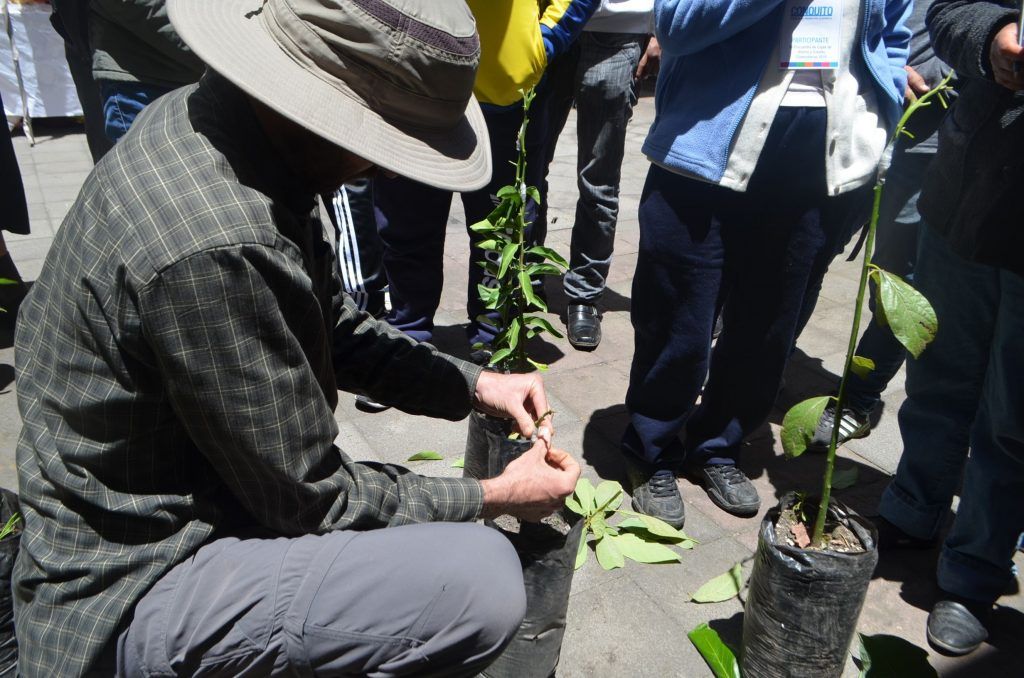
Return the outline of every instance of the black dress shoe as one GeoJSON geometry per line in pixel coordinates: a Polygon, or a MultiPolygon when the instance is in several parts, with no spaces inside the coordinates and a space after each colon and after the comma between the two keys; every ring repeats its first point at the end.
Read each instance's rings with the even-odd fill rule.
{"type": "Polygon", "coordinates": [[[600,315],[594,305],[586,304],[569,304],[567,311],[567,333],[570,344],[579,351],[591,351],[597,348],[601,340],[601,322],[600,315]]]}
{"type": "Polygon", "coordinates": [[[930,643],[939,650],[952,655],[964,655],[975,650],[987,639],[988,633],[984,624],[989,615],[992,605],[951,596],[936,603],[927,619],[927,637],[930,643]]]}

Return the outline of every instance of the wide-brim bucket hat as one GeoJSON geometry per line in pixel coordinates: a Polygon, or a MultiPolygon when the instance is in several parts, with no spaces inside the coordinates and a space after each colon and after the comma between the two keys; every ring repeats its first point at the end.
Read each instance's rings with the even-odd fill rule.
{"type": "Polygon", "coordinates": [[[476,190],[487,184],[491,173],[491,158],[484,119],[472,91],[480,51],[474,18],[463,0],[167,0],[171,23],[184,42],[209,66],[257,100],[323,138],[390,171],[438,188],[456,191],[476,190]]]}

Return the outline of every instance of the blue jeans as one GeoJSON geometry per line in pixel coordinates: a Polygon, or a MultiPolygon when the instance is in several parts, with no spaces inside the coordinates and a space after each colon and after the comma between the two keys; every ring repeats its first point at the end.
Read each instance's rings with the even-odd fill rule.
{"type": "Polygon", "coordinates": [[[174,88],[136,82],[105,81],[98,81],[103,106],[104,120],[104,131],[110,142],[115,142],[125,135],[138,115],[147,105],[174,88]]]}
{"type": "Polygon", "coordinates": [[[626,403],[631,419],[622,442],[623,451],[653,464],[670,464],[685,456],[687,465],[736,463],[743,439],[759,427],[772,409],[808,290],[815,289],[835,251],[836,240],[850,232],[850,220],[869,197],[866,187],[839,196],[827,197],[823,159],[825,155],[825,109],[782,108],[776,116],[746,193],[681,176],[652,165],[640,200],[640,249],[633,283],[631,319],[634,328],[635,348],[626,403]],[[725,298],[724,329],[711,356],[711,336],[716,313],[725,298]],[[694,406],[707,374],[708,378],[699,407],[694,406]],[[678,435],[686,425],[686,454],[678,435]]]}
{"type": "MultiPolygon", "coordinates": [[[[881,202],[873,262],[882,268],[913,283],[919,229],[921,217],[917,209],[917,203],[925,173],[934,153],[903,153],[895,155],[888,172],[881,202]]],[[[890,329],[872,321],[866,325],[855,354],[874,360],[875,368],[864,377],[851,373],[847,387],[847,405],[860,412],[867,413],[873,410],[881,399],[881,395],[906,358],[906,350],[895,338],[890,329]]],[[[873,312],[875,300],[873,285],[871,291],[871,307],[873,312]]]]}
{"type": "MultiPolygon", "coordinates": [[[[387,318],[389,323],[419,341],[431,341],[435,314],[440,302],[443,282],[443,251],[452,193],[401,177],[389,178],[379,175],[374,182],[374,198],[379,232],[383,246],[383,262],[390,293],[391,309],[387,318]]],[[[514,182],[517,134],[522,120],[522,109],[519,105],[501,108],[484,107],[491,149],[493,173],[490,183],[482,189],[461,194],[468,227],[484,218],[494,209],[496,190],[514,182]]],[[[487,312],[478,296],[478,284],[493,285],[493,281],[476,262],[499,253],[485,252],[474,246],[482,238],[470,231],[471,252],[467,290],[468,336],[470,343],[489,343],[498,331],[493,325],[478,319],[487,312]]],[[[542,84],[532,105],[526,143],[528,160],[526,182],[533,186],[542,186],[547,139],[545,90],[542,84]]],[[[536,221],[530,229],[528,241],[542,244],[545,233],[543,221],[537,218],[537,205],[528,198],[525,217],[528,223],[536,221]]]]}
{"type": "MultiPolygon", "coordinates": [[[[570,50],[552,63],[547,72],[548,84],[552,90],[551,119],[551,139],[558,138],[574,102],[577,110],[577,171],[579,196],[572,233],[569,269],[564,277],[564,290],[571,302],[595,303],[604,291],[611,262],[618,211],[621,168],[625,147],[626,127],[637,99],[633,79],[647,35],[584,31],[570,50]]],[[[554,151],[553,142],[549,149],[549,163],[554,151]]]]}
{"type": "Polygon", "coordinates": [[[882,516],[913,537],[932,538],[938,534],[963,476],[961,500],[955,521],[945,541],[938,565],[938,584],[944,591],[987,603],[999,598],[1011,579],[1012,555],[1024,526],[1024,318],[1024,277],[1004,270],[969,262],[952,252],[944,240],[930,228],[922,227],[916,270],[916,287],[932,302],[938,321],[937,337],[918,359],[907,363],[907,398],[898,414],[904,449],[896,475],[883,494],[879,509],[882,516]]]}

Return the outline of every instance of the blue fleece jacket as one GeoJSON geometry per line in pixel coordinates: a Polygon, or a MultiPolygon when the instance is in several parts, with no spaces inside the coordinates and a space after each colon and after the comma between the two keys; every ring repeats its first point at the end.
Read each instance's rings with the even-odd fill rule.
{"type": "MultiPolygon", "coordinates": [[[[656,163],[718,183],[725,171],[734,136],[749,107],[764,68],[777,66],[768,63],[778,40],[785,0],[655,0],[655,31],[663,52],[655,99],[656,115],[642,151],[656,163]]],[[[912,9],[912,0],[863,0],[864,12],[861,23],[860,55],[880,94],[878,102],[891,128],[901,115],[906,78],[905,70],[910,32],[905,22],[912,9]]]]}

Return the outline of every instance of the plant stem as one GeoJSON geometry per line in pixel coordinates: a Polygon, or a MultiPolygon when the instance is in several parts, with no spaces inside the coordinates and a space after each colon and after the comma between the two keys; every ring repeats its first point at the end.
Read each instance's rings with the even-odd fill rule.
{"type": "Polygon", "coordinates": [[[523,97],[523,118],[517,138],[517,150],[515,188],[519,193],[521,202],[516,219],[517,258],[511,277],[512,283],[516,289],[515,295],[516,315],[519,319],[518,341],[509,362],[514,372],[526,372],[528,365],[526,346],[527,330],[524,320],[528,307],[526,293],[521,286],[520,275],[525,269],[526,228],[525,213],[527,200],[526,195],[526,133],[529,120],[528,116],[534,93],[532,89],[523,97]]]}
{"type": "Polygon", "coordinates": [[[846,392],[848,380],[859,337],[859,331],[863,308],[863,302],[867,285],[879,213],[880,202],[885,179],[880,179],[874,187],[874,197],[872,213],[865,242],[854,315],[844,367],[835,403],[832,432],[826,458],[826,465],[820,503],[813,530],[812,543],[822,546],[823,537],[832,486],[832,481],[842,413],[846,400],[846,392]]]}
{"type": "MultiPolygon", "coordinates": [[[[824,532],[832,487],[832,481],[843,409],[846,402],[847,385],[857,345],[865,292],[869,278],[882,192],[885,181],[885,173],[882,167],[875,184],[873,207],[863,252],[857,298],[844,367],[834,406],[833,427],[828,449],[820,503],[813,530],[812,543],[823,548],[824,532]]],[[[948,74],[937,86],[909,105],[903,113],[887,146],[886,155],[891,153],[911,116],[920,108],[931,105],[931,98],[938,96],[943,102],[942,93],[948,89],[952,74],[948,74]]]]}

